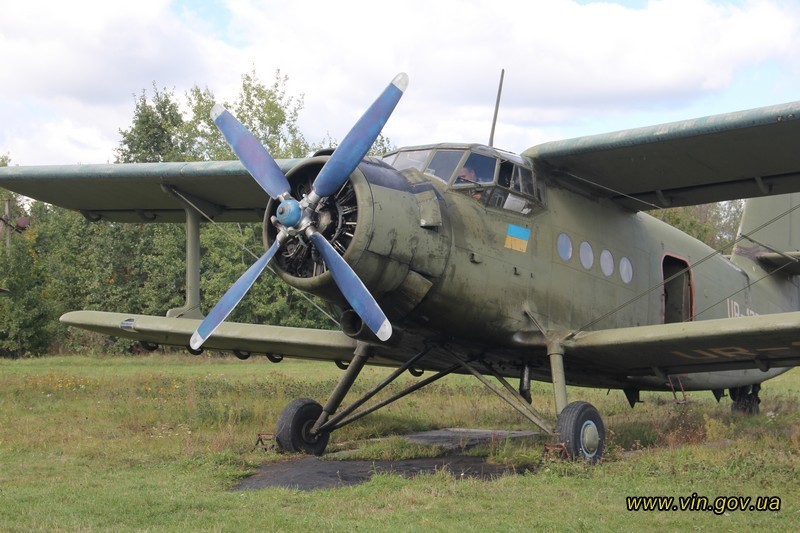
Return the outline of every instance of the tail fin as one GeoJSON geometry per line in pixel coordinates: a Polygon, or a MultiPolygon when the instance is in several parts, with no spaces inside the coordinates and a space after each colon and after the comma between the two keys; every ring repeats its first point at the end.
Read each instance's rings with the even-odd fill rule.
{"type": "Polygon", "coordinates": [[[749,274],[754,273],[756,269],[773,273],[776,269],[783,275],[800,275],[800,193],[790,194],[755,198],[747,200],[745,206],[738,234],[743,237],[736,246],[733,252],[732,261],[742,268],[749,274]]]}

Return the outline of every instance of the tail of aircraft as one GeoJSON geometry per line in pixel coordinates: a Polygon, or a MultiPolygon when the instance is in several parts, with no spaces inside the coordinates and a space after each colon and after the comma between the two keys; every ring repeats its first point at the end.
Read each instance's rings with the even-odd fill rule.
{"type": "Polygon", "coordinates": [[[738,234],[746,236],[737,246],[734,255],[750,255],[745,251],[754,245],[768,252],[783,252],[788,253],[800,251],[800,193],[753,198],[746,201],[738,234]]]}
{"type": "Polygon", "coordinates": [[[796,284],[786,285],[787,278],[800,275],[800,193],[788,194],[747,199],[739,230],[740,239],[733,252],[732,261],[743,269],[750,278],[750,282],[768,285],[783,296],[782,301],[789,300],[795,302],[789,307],[782,310],[798,310],[798,289],[796,284]],[[761,280],[767,275],[770,279],[761,280]]]}

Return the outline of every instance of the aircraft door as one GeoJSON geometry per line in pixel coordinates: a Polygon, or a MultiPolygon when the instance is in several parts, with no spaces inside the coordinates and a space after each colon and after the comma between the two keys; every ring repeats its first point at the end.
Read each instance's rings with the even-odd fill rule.
{"type": "Polygon", "coordinates": [[[663,291],[664,323],[676,323],[688,321],[693,315],[693,289],[691,271],[688,264],[685,260],[672,256],[666,255],[663,260],[662,265],[664,284],[663,291]]]}

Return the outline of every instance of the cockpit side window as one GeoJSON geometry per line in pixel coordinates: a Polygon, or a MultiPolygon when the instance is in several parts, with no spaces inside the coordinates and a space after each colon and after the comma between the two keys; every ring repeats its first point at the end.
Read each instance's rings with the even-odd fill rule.
{"type": "Polygon", "coordinates": [[[474,153],[471,153],[464,165],[459,171],[454,185],[472,184],[487,184],[493,182],[497,160],[495,158],[474,153]]]}
{"type": "Polygon", "coordinates": [[[528,168],[517,165],[507,161],[501,163],[498,180],[498,184],[511,190],[534,198],[541,203],[544,201],[542,189],[535,183],[533,172],[528,168]]]}
{"type": "Polygon", "coordinates": [[[514,165],[514,170],[512,175],[510,188],[517,191],[531,196],[535,196],[535,191],[534,186],[533,175],[530,169],[514,165]]]}
{"type": "Polygon", "coordinates": [[[514,211],[524,214],[530,213],[534,207],[534,202],[525,196],[535,198],[541,204],[542,199],[535,186],[532,172],[528,169],[508,161],[501,161],[496,183],[497,187],[488,188],[481,196],[481,200],[488,206],[514,211]]]}
{"type": "Polygon", "coordinates": [[[446,182],[450,180],[464,155],[465,150],[438,150],[434,155],[427,167],[425,173],[436,177],[446,182]]]}

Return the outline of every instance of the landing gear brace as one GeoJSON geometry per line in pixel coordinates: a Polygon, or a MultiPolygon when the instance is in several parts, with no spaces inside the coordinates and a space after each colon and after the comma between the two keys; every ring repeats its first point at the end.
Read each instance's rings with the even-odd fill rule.
{"type": "Polygon", "coordinates": [[[321,455],[327,446],[330,433],[438,380],[456,370],[461,369],[473,375],[491,390],[545,432],[556,439],[570,459],[584,459],[594,463],[602,457],[605,444],[605,428],[599,413],[590,403],[579,401],[567,404],[566,385],[563,361],[563,349],[559,340],[548,342],[548,348],[557,414],[557,422],[554,429],[545,417],[530,405],[530,376],[528,368],[523,365],[519,392],[489,364],[480,360],[466,361],[452,354],[453,365],[407,387],[401,391],[363,411],[354,412],[406,371],[410,371],[431,349],[423,350],[396,369],[385,379],[346,408],[336,414],[344,399],[371,355],[371,347],[368,343],[359,341],[354,352],[354,356],[324,406],[309,398],[296,399],[289,403],[280,415],[275,436],[279,448],[286,451],[321,455]],[[486,377],[487,372],[503,386],[499,388],[486,377]]]}

